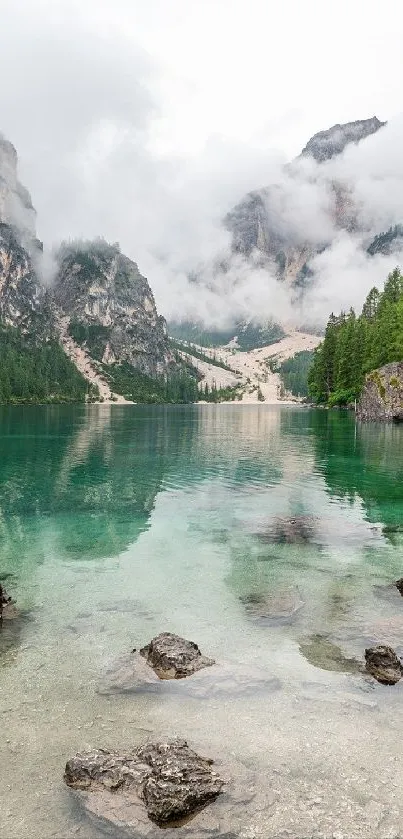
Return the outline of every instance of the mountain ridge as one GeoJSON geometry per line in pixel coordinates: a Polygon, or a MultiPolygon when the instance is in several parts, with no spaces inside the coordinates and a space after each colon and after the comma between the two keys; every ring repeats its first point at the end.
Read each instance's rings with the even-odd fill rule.
{"type": "MultiPolygon", "coordinates": [[[[109,370],[121,364],[126,365],[126,380],[131,375],[152,393],[154,380],[168,377],[179,369],[169,345],[165,320],[158,313],[149,283],[132,260],[122,254],[117,245],[110,245],[101,239],[89,242],[73,242],[62,245],[56,255],[55,274],[51,285],[45,286],[40,277],[42,246],[36,235],[36,213],[29,193],[18,179],[18,156],[13,145],[0,134],[0,321],[8,329],[15,329],[16,340],[11,335],[4,338],[8,346],[33,347],[38,348],[49,342],[56,342],[60,351],[66,353],[82,379],[87,381],[87,393],[93,402],[97,393],[103,401],[121,401],[108,384],[109,370]]],[[[60,384],[55,381],[54,387],[60,399],[60,384]]],[[[14,367],[14,349],[10,351],[14,367]]],[[[50,390],[45,398],[52,399],[50,390]]]]}

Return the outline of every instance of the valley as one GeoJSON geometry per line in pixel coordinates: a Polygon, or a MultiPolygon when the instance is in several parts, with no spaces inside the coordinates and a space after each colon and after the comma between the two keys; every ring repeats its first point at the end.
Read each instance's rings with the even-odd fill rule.
{"type": "Polygon", "coordinates": [[[297,397],[284,392],[280,375],[271,368],[303,351],[312,351],[321,343],[321,337],[294,330],[274,344],[247,351],[241,351],[235,347],[223,346],[214,349],[183,343],[182,357],[187,358],[202,376],[199,386],[201,394],[206,383],[209,389],[215,387],[219,389],[230,387],[237,387],[237,394],[231,402],[246,404],[261,402],[272,404],[297,401],[297,397]],[[209,363],[192,355],[192,349],[211,357],[213,363],[209,363]],[[227,369],[217,366],[217,361],[225,364],[227,369]]]}

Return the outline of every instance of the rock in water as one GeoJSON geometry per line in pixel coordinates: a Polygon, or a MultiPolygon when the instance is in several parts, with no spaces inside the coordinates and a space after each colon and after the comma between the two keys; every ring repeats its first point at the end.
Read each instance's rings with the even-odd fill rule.
{"type": "Polygon", "coordinates": [[[394,362],[385,365],[367,374],[357,410],[357,418],[363,421],[390,421],[401,422],[403,415],[403,362],[394,362]]]}
{"type": "Polygon", "coordinates": [[[205,667],[213,665],[215,661],[202,655],[198,646],[194,643],[171,633],[161,633],[139,651],[160,679],[179,679],[191,675],[205,667]]]}
{"type": "Polygon", "coordinates": [[[67,762],[64,777],[66,784],[74,789],[88,793],[101,791],[103,804],[108,811],[108,802],[120,793],[126,796],[126,807],[128,794],[134,806],[143,800],[149,818],[159,825],[166,825],[189,816],[216,798],[222,790],[224,782],[211,768],[213,762],[201,757],[187,746],[187,742],[182,740],[153,744],[147,744],[125,753],[97,750],[77,755],[67,762]]]}
{"type": "Polygon", "coordinates": [[[317,519],[312,516],[302,516],[286,517],[279,516],[273,519],[269,524],[264,531],[257,534],[260,540],[268,543],[279,544],[306,544],[312,542],[314,538],[317,519]]]}
{"type": "Polygon", "coordinates": [[[400,579],[396,581],[395,585],[398,590],[403,597],[403,578],[400,578],[400,579]]]}
{"type": "Polygon", "coordinates": [[[15,617],[15,610],[13,606],[13,602],[11,596],[8,595],[4,587],[0,583],[0,620],[4,618],[11,617],[15,617]]]}
{"type": "Polygon", "coordinates": [[[240,596],[239,599],[243,604],[246,612],[251,618],[274,624],[288,623],[295,619],[296,615],[304,605],[297,588],[287,588],[289,589],[276,590],[269,592],[253,592],[240,596]]]}
{"type": "Polygon", "coordinates": [[[365,650],[366,668],[370,674],[382,684],[392,685],[397,683],[401,678],[403,674],[403,667],[398,657],[395,652],[391,647],[384,645],[379,645],[365,650]]]}

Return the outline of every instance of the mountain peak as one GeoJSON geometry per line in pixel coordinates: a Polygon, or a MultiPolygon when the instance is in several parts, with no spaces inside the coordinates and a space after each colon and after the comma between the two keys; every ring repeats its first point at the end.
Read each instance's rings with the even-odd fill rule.
{"type": "Polygon", "coordinates": [[[0,133],[0,223],[10,225],[18,229],[25,238],[34,239],[36,235],[36,215],[29,192],[18,180],[18,158],[15,146],[0,133]]]}
{"type": "Polygon", "coordinates": [[[351,143],[358,143],[368,136],[375,133],[386,124],[375,116],[368,119],[355,121],[344,124],[336,124],[326,130],[320,131],[313,136],[302,151],[300,157],[312,157],[319,163],[326,161],[337,155],[342,153],[345,147],[351,143]]]}

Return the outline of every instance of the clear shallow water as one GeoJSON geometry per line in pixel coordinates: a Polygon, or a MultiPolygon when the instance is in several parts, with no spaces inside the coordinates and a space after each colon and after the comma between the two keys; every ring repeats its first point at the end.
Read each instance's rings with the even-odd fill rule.
{"type": "Polygon", "coordinates": [[[403,599],[386,585],[403,574],[403,534],[387,532],[403,522],[403,432],[399,427],[356,426],[350,414],[261,406],[122,407],[113,406],[1,409],[0,418],[0,573],[25,615],[14,625],[5,625],[0,635],[0,707],[2,723],[0,745],[1,837],[101,837],[100,827],[82,819],[61,779],[66,759],[82,748],[130,746],[152,737],[181,735],[210,757],[253,769],[255,798],[245,806],[242,818],[223,812],[214,835],[229,833],[247,839],[292,836],[403,837],[400,791],[403,780],[400,728],[403,685],[385,689],[356,670],[370,641],[390,642],[403,654],[403,599]],[[154,693],[108,692],[104,672],[121,656],[166,629],[196,640],[205,654],[215,656],[219,666],[180,683],[162,683],[154,693]]]}

